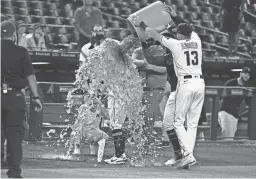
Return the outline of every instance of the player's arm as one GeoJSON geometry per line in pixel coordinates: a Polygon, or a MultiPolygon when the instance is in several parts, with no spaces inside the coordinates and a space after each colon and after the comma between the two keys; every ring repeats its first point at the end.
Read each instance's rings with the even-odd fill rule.
{"type": "Polygon", "coordinates": [[[85,50],[86,50],[85,47],[86,49],[85,45],[84,48],[83,46],[80,53],[79,62],[83,63],[82,62],[86,61],[87,57],[85,50]]]}
{"type": "Polygon", "coordinates": [[[173,8],[173,7],[165,5],[164,6],[164,11],[168,13],[173,20],[176,25],[177,26],[182,23],[185,23],[189,25],[193,30],[192,34],[191,35],[191,39],[200,39],[198,35],[194,32],[194,30],[193,26],[190,25],[187,21],[183,19],[179,16],[177,14],[173,8]]]}
{"type": "Polygon", "coordinates": [[[219,11],[218,16],[220,16],[220,15],[224,9],[224,0],[221,0],[220,10],[219,11]]]}
{"type": "Polygon", "coordinates": [[[137,41],[138,39],[136,35],[135,34],[131,34],[133,35],[128,35],[130,36],[126,37],[121,41],[119,46],[122,54],[126,54],[133,46],[137,41]]]}
{"type": "Polygon", "coordinates": [[[159,41],[162,45],[166,47],[173,52],[174,50],[175,52],[175,47],[176,47],[178,43],[176,42],[179,42],[175,39],[170,38],[168,39],[166,38],[155,30],[155,29],[149,27],[142,21],[138,23],[140,24],[139,27],[141,28],[147,33],[149,37],[153,38],[155,41],[159,41]]]}
{"type": "MultiPolygon", "coordinates": [[[[145,42],[141,42],[142,48],[143,53],[145,58],[148,63],[156,66],[161,66],[160,71],[162,71],[161,67],[162,69],[162,67],[166,67],[166,65],[164,55],[158,56],[151,55],[153,54],[150,51],[148,44],[145,42]]],[[[158,68],[156,68],[157,70],[158,72],[158,68]]]]}

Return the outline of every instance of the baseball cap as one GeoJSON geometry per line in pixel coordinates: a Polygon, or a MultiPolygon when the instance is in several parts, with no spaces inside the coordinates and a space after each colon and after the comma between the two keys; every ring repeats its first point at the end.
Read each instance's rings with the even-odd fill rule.
{"type": "Polygon", "coordinates": [[[190,34],[191,34],[193,30],[191,26],[192,25],[190,25],[186,23],[182,23],[178,25],[177,29],[177,33],[181,34],[185,36],[190,36],[190,34]]]}
{"type": "Polygon", "coordinates": [[[15,23],[13,23],[10,21],[6,20],[2,22],[1,25],[1,37],[12,37],[15,32],[16,32],[16,28],[14,24],[15,23]]]}
{"type": "Polygon", "coordinates": [[[16,22],[16,27],[18,28],[26,26],[26,24],[21,20],[20,20],[16,22]]]}
{"type": "Polygon", "coordinates": [[[243,73],[251,73],[251,69],[248,67],[244,67],[242,70],[243,73]]]}

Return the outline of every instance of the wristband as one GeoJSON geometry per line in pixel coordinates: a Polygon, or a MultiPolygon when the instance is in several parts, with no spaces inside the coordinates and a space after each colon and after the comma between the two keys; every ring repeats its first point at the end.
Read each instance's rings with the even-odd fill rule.
{"type": "Polygon", "coordinates": [[[33,100],[40,99],[40,96],[34,96],[36,97],[33,96],[32,98],[33,100]]]}

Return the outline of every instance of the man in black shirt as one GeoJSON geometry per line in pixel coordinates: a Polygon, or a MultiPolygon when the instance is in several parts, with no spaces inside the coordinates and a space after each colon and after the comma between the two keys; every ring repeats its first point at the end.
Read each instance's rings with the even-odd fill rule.
{"type": "MultiPolygon", "coordinates": [[[[221,101],[221,107],[218,116],[219,123],[222,129],[222,137],[225,139],[229,140],[233,140],[236,132],[237,130],[237,126],[239,114],[238,115],[239,108],[243,100],[245,99],[244,96],[226,96],[226,89],[224,89],[221,101]]],[[[250,68],[246,67],[244,67],[241,72],[239,78],[229,80],[223,85],[226,87],[246,87],[248,86],[248,82],[250,78],[250,72],[251,72],[250,68]]]]}
{"type": "Polygon", "coordinates": [[[1,24],[1,51],[2,49],[1,58],[1,112],[1,145],[3,146],[6,138],[7,140],[7,156],[8,170],[7,174],[9,178],[21,178],[21,171],[20,166],[22,158],[22,143],[24,132],[24,128],[23,124],[25,117],[25,110],[26,106],[24,97],[21,90],[27,86],[27,81],[29,85],[33,94],[33,98],[36,105],[36,111],[40,111],[42,109],[42,105],[40,101],[37,89],[37,82],[34,74],[34,70],[27,50],[23,47],[18,46],[14,44],[15,34],[16,36],[16,30],[15,26],[12,22],[8,21],[3,21],[1,24]]]}

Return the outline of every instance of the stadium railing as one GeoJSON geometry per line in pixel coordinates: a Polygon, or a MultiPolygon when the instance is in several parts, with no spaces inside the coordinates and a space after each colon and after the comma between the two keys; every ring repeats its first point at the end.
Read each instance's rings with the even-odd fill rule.
{"type": "MultiPolygon", "coordinates": [[[[60,135],[62,131],[68,128],[72,123],[75,119],[68,115],[66,111],[66,96],[68,92],[74,86],[70,83],[51,83],[46,82],[44,83],[38,83],[44,102],[44,106],[42,114],[39,114],[34,111],[34,105],[29,98],[31,94],[27,93],[27,103],[29,111],[30,134],[34,140],[39,140],[42,138],[45,140],[60,140],[60,135]]],[[[205,134],[205,139],[215,141],[221,139],[220,132],[220,128],[218,122],[218,114],[220,106],[220,96],[222,95],[223,87],[215,86],[206,86],[206,98],[211,98],[211,104],[205,106],[207,114],[207,121],[203,123],[203,125],[199,126],[199,129],[203,130],[205,134]]],[[[256,140],[256,130],[255,132],[256,124],[256,88],[239,88],[231,87],[226,89],[228,96],[246,96],[250,98],[250,103],[248,111],[243,111],[240,115],[241,118],[243,118],[242,123],[247,125],[243,131],[244,135],[236,137],[238,139],[247,139],[256,140]]],[[[101,127],[108,131],[108,121],[104,121],[101,127]]]]}

